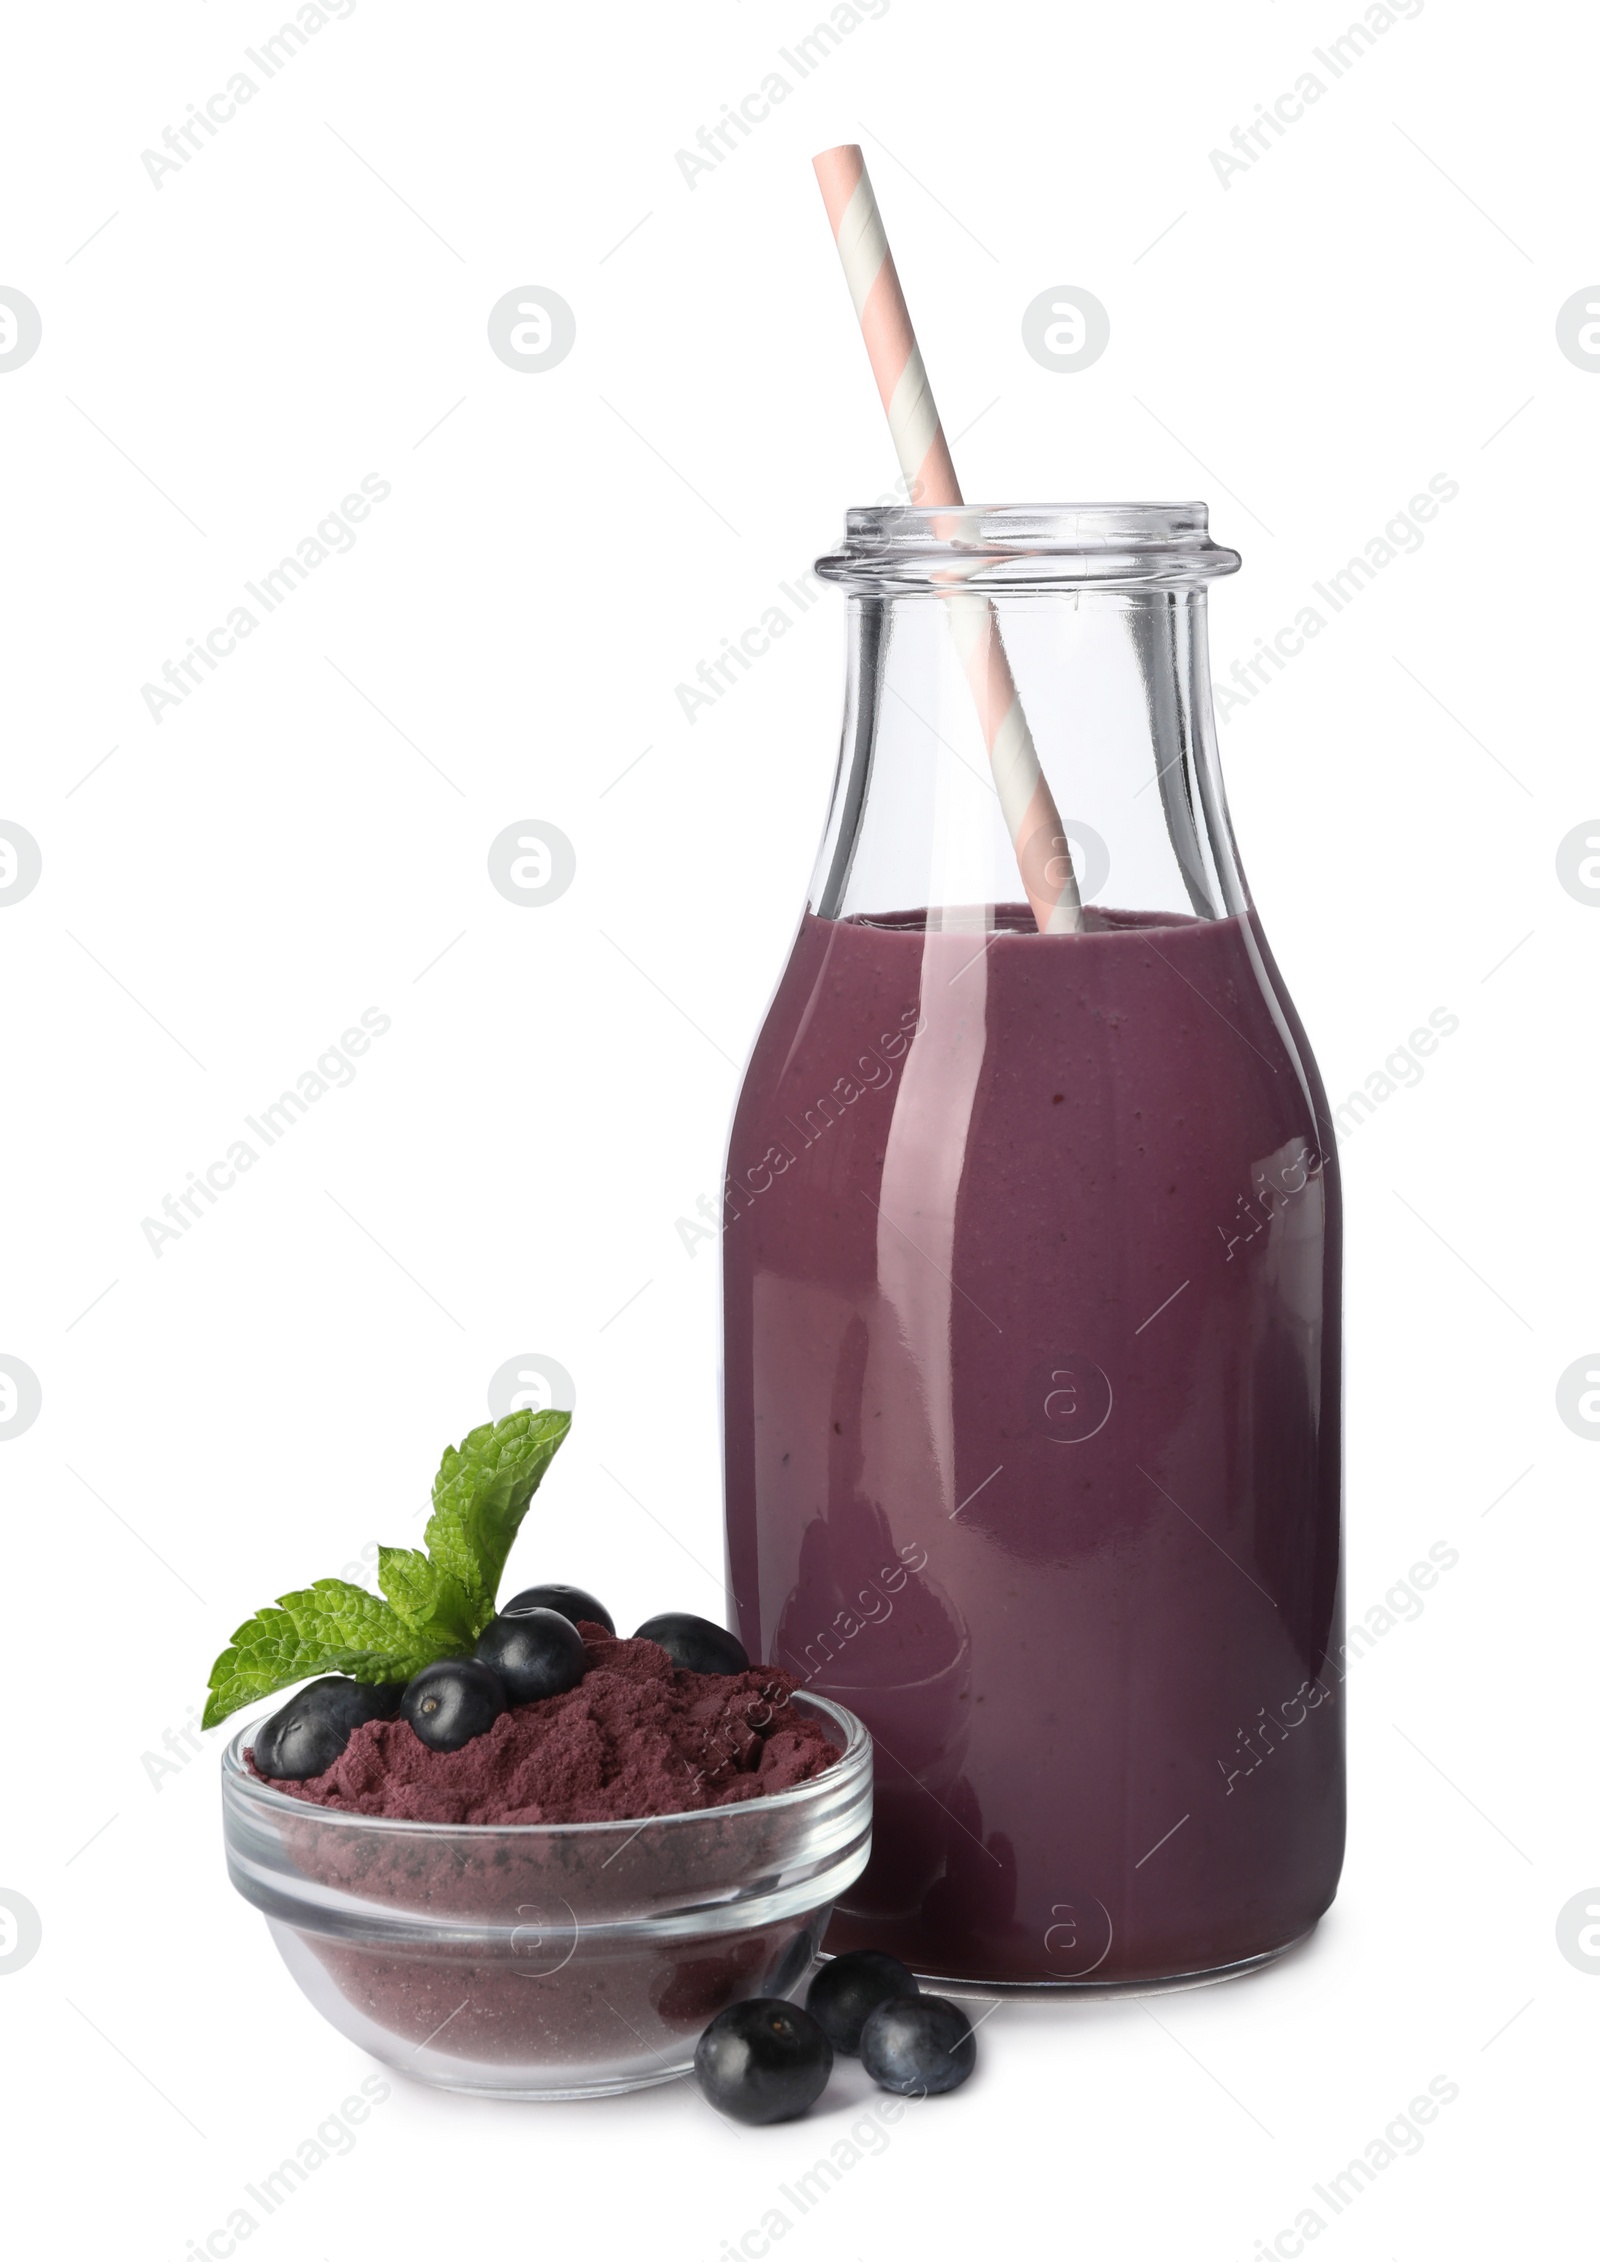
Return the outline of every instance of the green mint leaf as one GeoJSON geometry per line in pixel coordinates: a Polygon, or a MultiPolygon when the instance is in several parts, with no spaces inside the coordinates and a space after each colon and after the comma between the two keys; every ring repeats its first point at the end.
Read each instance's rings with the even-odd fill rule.
{"type": "Polygon", "coordinates": [[[452,1642],[459,1654],[470,1651],[481,1627],[474,1624],[474,1605],[458,1579],[419,1550],[379,1547],[378,1583],[390,1606],[413,1628],[452,1642]]]}
{"type": "Polygon", "coordinates": [[[298,1682],[327,1673],[342,1673],[372,1684],[407,1680],[424,1665],[460,1650],[459,1642],[408,1622],[390,1604],[343,1580],[323,1578],[309,1588],[284,1595],[240,1626],[212,1669],[202,1726],[214,1727],[242,1706],[298,1682]]]}
{"type": "Polygon", "coordinates": [[[371,1684],[404,1681],[436,1659],[467,1654],[492,1615],[503,1566],[535,1488],[571,1425],[568,1413],[524,1410],[473,1431],[458,1448],[447,1448],[434,1487],[434,1509],[425,1533],[427,1550],[379,1548],[379,1579],[383,1600],[343,1580],[325,1579],[281,1598],[242,1625],[213,1667],[202,1724],[209,1729],[249,1702],[315,1676],[337,1672],[371,1684]]]}
{"type": "Polygon", "coordinates": [[[533,1493],[570,1427],[571,1415],[565,1412],[524,1409],[472,1431],[459,1448],[447,1447],[433,1488],[434,1509],[424,1535],[431,1561],[458,1582],[472,1606],[475,1636],[493,1615],[495,1596],[506,1559],[533,1493]]]}

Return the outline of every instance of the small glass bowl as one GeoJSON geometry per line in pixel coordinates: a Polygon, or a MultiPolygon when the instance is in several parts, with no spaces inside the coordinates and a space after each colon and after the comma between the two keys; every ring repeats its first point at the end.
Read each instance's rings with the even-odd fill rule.
{"type": "Polygon", "coordinates": [[[800,1692],[793,1701],[819,1716],[843,1750],[831,1768],[797,1787],[737,1805],[634,1821],[516,1826],[432,1824],[338,1812],[281,1793],[250,1774],[242,1757],[260,1723],[239,1730],[222,1755],[224,1830],[231,1881],[263,1914],[286,1964],[310,2001],[340,2032],[389,2066],[432,2086],[511,2099],[555,2100],[623,2093],[683,2075],[705,2024],[732,2001],[790,1990],[812,1961],[834,1900],[864,1869],[870,1848],[873,1746],[864,1725],[844,1708],[800,1692]]]}

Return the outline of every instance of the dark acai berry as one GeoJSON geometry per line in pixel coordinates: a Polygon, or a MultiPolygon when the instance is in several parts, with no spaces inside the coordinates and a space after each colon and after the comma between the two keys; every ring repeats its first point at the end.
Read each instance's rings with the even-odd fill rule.
{"type": "Polygon", "coordinates": [[[598,1624],[609,1634],[615,1635],[615,1625],[611,1614],[597,1598],[580,1587],[557,1583],[550,1583],[524,1589],[502,1606],[499,1614],[503,1617],[517,1616],[528,1610],[545,1609],[558,1612],[575,1625],[582,1621],[598,1624]]]}
{"type": "Polygon", "coordinates": [[[587,1653],[574,1621],[552,1608],[534,1608],[496,1616],[478,1638],[473,1655],[498,1675],[513,1705],[555,1695],[576,1685],[584,1675],[587,1653]]]}
{"type": "Polygon", "coordinates": [[[707,2026],[695,2050],[694,2068],[701,2091],[712,2105],[731,2118],[757,2126],[791,2119],[805,2112],[821,2093],[831,2072],[834,2052],[825,2031],[807,2011],[781,1998],[757,1998],[733,2004],[707,2026]]]}
{"type": "Polygon", "coordinates": [[[327,1676],[309,1683],[255,1731],[253,1755],[256,1768],[265,1776],[289,1780],[306,1780],[324,1773],[343,1754],[355,1729],[369,1720],[395,1718],[401,1700],[403,1684],[369,1685],[340,1676],[327,1676]]]}
{"type": "Polygon", "coordinates": [[[946,1999],[921,1994],[884,2001],[868,2016],[861,2033],[859,2048],[862,2065],[880,2087],[905,2096],[938,2095],[959,2087],[973,2072],[977,2060],[972,2025],[957,2005],[946,1999]]]}
{"type": "Polygon", "coordinates": [[[497,1672],[475,1659],[450,1659],[424,1667],[405,1687],[400,1713],[423,1743],[437,1751],[455,1751],[490,1728],[507,1708],[506,1690],[497,1672]]]}
{"type": "Polygon", "coordinates": [[[806,2007],[822,2026],[835,2050],[852,2055],[859,2053],[863,2026],[868,2016],[884,2002],[919,1995],[917,1980],[907,1966],[889,1954],[871,1949],[839,1955],[823,1966],[812,1980],[805,1999],[806,2007]]]}
{"type": "Polygon", "coordinates": [[[735,1635],[707,1620],[689,1613],[667,1612],[651,1618],[638,1627],[634,1638],[654,1641],[666,1650],[674,1665],[689,1672],[730,1676],[749,1670],[749,1656],[735,1635]]]}

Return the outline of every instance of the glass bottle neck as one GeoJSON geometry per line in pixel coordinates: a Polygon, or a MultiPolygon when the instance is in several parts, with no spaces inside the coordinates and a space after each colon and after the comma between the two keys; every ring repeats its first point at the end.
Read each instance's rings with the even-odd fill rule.
{"type": "Polygon", "coordinates": [[[1049,870],[1076,885],[1084,928],[1226,917],[1246,910],[1248,900],[1228,824],[1212,720],[1204,586],[1006,586],[989,580],[984,587],[851,588],[844,730],[833,802],[810,896],[817,917],[983,929],[1037,925],[1037,857],[1055,855],[1049,870]],[[1028,803],[1004,768],[1028,742],[1046,801],[1028,803]],[[1024,840],[1023,805],[1059,815],[1059,838],[1024,840]]]}

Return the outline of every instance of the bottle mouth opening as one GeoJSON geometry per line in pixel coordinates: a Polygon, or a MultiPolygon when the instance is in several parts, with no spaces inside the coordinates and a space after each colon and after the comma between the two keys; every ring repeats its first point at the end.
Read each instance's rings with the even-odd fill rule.
{"type": "Polygon", "coordinates": [[[856,507],[847,512],[844,546],[815,562],[820,576],[858,590],[937,590],[954,584],[978,588],[1197,586],[1239,570],[1240,556],[1210,540],[1206,503],[1185,501],[929,506],[903,505],[856,507]]]}

